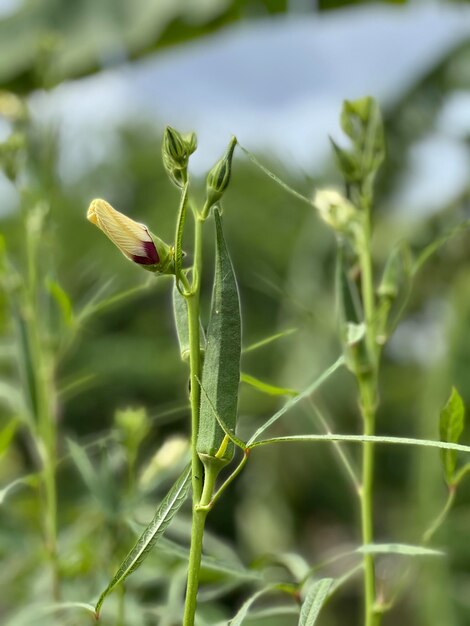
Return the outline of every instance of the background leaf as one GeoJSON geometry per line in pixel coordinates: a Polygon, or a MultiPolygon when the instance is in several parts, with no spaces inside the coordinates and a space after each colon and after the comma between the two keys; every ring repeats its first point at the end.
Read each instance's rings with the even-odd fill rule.
{"type": "Polygon", "coordinates": [[[316,622],[318,616],[324,604],[334,580],[330,578],[326,578],[315,582],[309,587],[306,597],[302,605],[299,621],[299,626],[313,626],[316,622]]]}
{"type": "MultiPolygon", "coordinates": [[[[450,443],[458,443],[464,427],[465,411],[462,399],[455,387],[453,386],[449,399],[441,411],[439,424],[441,440],[450,443]]],[[[447,483],[451,484],[454,478],[457,460],[457,452],[454,450],[444,450],[440,453],[447,483]]]]}
{"type": "Polygon", "coordinates": [[[154,517],[137,542],[125,558],[121,564],[107,587],[100,596],[96,605],[96,613],[99,614],[102,605],[106,597],[134,571],[139,567],[152,549],[157,541],[164,533],[174,517],[183,504],[189,492],[191,481],[191,468],[189,464],[174,484],[161,503],[154,517]]]}

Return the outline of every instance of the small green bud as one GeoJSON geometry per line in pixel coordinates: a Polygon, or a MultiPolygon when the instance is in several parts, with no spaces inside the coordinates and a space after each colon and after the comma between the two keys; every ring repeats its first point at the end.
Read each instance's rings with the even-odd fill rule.
{"type": "Polygon", "coordinates": [[[205,212],[208,212],[212,206],[218,202],[227,188],[230,181],[231,173],[231,169],[234,150],[238,140],[233,136],[231,139],[224,156],[218,161],[210,171],[207,177],[207,198],[205,208],[205,212]]]}
{"type": "Polygon", "coordinates": [[[410,291],[412,276],[412,261],[410,249],[406,242],[402,242],[394,247],[386,263],[381,281],[377,290],[378,297],[377,318],[376,326],[377,334],[377,341],[380,345],[384,345],[390,336],[399,320],[410,291]]]}
{"type": "Polygon", "coordinates": [[[135,451],[146,436],[150,428],[150,422],[145,407],[129,408],[117,410],[115,414],[115,424],[121,432],[123,436],[123,443],[130,451],[135,451]]]}
{"type": "Polygon", "coordinates": [[[0,116],[4,117],[11,122],[19,122],[24,121],[27,117],[27,108],[23,101],[17,96],[11,92],[0,90],[0,116]]]}
{"type": "Polygon", "coordinates": [[[170,126],[167,126],[164,133],[162,147],[162,157],[164,166],[170,178],[177,186],[182,187],[185,183],[187,179],[187,168],[189,157],[197,149],[197,138],[195,133],[191,133],[184,135],[180,133],[175,129],[170,126]]]}
{"type": "Polygon", "coordinates": [[[164,442],[151,459],[149,463],[144,468],[139,478],[139,486],[145,490],[151,488],[154,482],[162,472],[172,468],[183,460],[187,454],[189,449],[189,443],[186,437],[178,436],[172,436],[164,442]]]}
{"type": "Polygon", "coordinates": [[[19,172],[21,160],[26,144],[26,139],[23,133],[15,132],[10,135],[6,141],[0,144],[0,166],[4,171],[6,176],[12,181],[16,179],[19,172]]]}
{"type": "Polygon", "coordinates": [[[335,189],[321,189],[316,191],[313,201],[314,206],[316,207],[322,220],[337,232],[344,233],[353,231],[355,226],[359,220],[359,213],[354,205],[335,189]]]}
{"type": "Polygon", "coordinates": [[[406,244],[402,244],[395,247],[392,251],[385,266],[383,275],[379,286],[377,292],[379,296],[395,299],[405,279],[411,273],[411,257],[409,249],[406,244]]]}

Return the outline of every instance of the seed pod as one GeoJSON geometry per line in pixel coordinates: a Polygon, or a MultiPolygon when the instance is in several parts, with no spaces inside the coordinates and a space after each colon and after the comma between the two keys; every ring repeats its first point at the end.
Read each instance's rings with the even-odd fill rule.
{"type": "MultiPolygon", "coordinates": [[[[187,305],[186,300],[179,291],[175,283],[173,287],[173,310],[175,323],[180,349],[181,359],[184,361],[189,361],[190,353],[189,331],[187,305]]],[[[201,324],[200,329],[200,350],[202,353],[205,349],[205,339],[204,330],[201,324]]]]}
{"type": "Polygon", "coordinates": [[[233,268],[223,235],[221,218],[218,210],[214,209],[216,232],[216,253],[215,274],[212,298],[210,319],[207,331],[206,351],[202,375],[202,383],[199,431],[197,445],[197,450],[204,463],[210,460],[219,463],[221,467],[232,459],[234,450],[232,442],[216,457],[224,438],[224,433],[216,419],[214,412],[215,410],[229,428],[235,431],[240,373],[241,341],[241,319],[238,289],[233,268]]]}

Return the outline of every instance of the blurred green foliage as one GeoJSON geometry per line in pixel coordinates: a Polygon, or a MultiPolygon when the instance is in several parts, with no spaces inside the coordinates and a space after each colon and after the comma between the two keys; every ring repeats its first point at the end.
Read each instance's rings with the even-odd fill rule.
{"type": "MultiPolygon", "coordinates": [[[[0,255],[3,279],[12,277],[4,263],[4,250],[18,274],[27,274],[24,223],[26,209],[45,199],[49,207],[37,271],[43,287],[53,285],[55,307],[49,305],[55,340],[61,341],[64,309],[74,319],[98,290],[110,297],[140,285],[143,291],[102,308],[82,326],[60,360],[54,377],[59,393],[59,553],[64,601],[94,601],[186,460],[184,443],[156,459],[156,451],[175,434],[188,435],[187,370],[179,358],[171,311],[171,281],[164,279],[152,281],[119,254],[84,218],[89,199],[100,193],[118,209],[147,224],[160,236],[171,241],[179,197],[166,176],[160,158],[160,132],[134,120],[118,130],[120,150],[110,153],[109,161],[71,183],[61,179],[55,129],[18,126],[24,141],[18,148],[18,159],[27,159],[27,183],[16,212],[2,217],[0,255]],[[128,415],[140,416],[142,430],[129,429],[128,415]],[[78,456],[69,440],[82,444],[78,456]]],[[[271,383],[300,390],[339,355],[334,309],[334,240],[311,209],[285,193],[238,152],[224,206],[226,231],[241,291],[244,346],[291,327],[297,331],[243,357],[243,371],[271,383]]],[[[160,3],[101,3],[102,16],[114,15],[116,20],[99,20],[94,2],[26,2],[20,12],[0,22],[0,85],[25,94],[38,85],[49,85],[208,31],[255,12],[284,12],[286,2],[250,2],[160,3]]],[[[304,446],[292,452],[281,446],[258,450],[209,520],[208,554],[233,567],[268,559],[273,550],[312,564],[358,542],[353,499],[328,446],[304,446]]],[[[384,434],[438,438],[438,413],[453,382],[469,405],[470,253],[465,233],[441,249],[420,272],[399,338],[384,355],[378,430],[384,434]]],[[[34,605],[49,602],[50,582],[45,572],[38,503],[38,461],[14,400],[20,388],[11,310],[4,289],[0,293],[0,488],[25,475],[8,493],[0,491],[1,623],[10,626],[26,623],[52,624],[50,615],[41,620],[34,605]],[[14,389],[4,390],[2,381],[14,381],[14,389]]],[[[470,88],[467,66],[469,45],[453,52],[385,114],[388,155],[378,183],[374,248],[376,267],[382,267],[393,245],[405,235],[416,252],[469,214],[470,190],[419,224],[386,210],[408,164],[410,148],[433,124],[447,95],[470,88]]],[[[419,567],[405,602],[383,621],[386,626],[401,620],[420,626],[458,626],[468,623],[470,487],[464,482],[450,519],[437,538],[450,557],[419,567]]],[[[377,537],[415,543],[425,525],[439,511],[446,494],[438,456],[434,452],[382,447],[377,450],[376,513],[377,537]]],[[[174,542],[188,543],[188,511],[172,526],[169,539],[127,583],[125,624],[178,624],[176,600],[184,591],[185,558],[174,542]]],[[[234,614],[251,582],[246,572],[235,579],[209,561],[203,568],[202,616],[210,624],[234,614]]],[[[353,382],[344,371],[322,389],[315,399],[340,432],[357,432],[358,418],[353,382]]],[[[244,437],[279,406],[279,399],[242,386],[239,433],[244,437]]],[[[354,579],[326,610],[324,625],[353,624],[360,604],[360,585],[354,579]]],[[[276,424],[277,435],[319,431],[309,411],[297,410],[276,424]]],[[[284,171],[279,163],[259,158],[307,197],[313,193],[313,181],[284,171]]],[[[380,581],[385,587],[395,580],[401,561],[385,556],[379,563],[380,581]]],[[[64,611],[57,624],[90,624],[90,616],[64,611]]],[[[255,624],[295,624],[296,617],[251,620],[255,624]]],[[[207,316],[212,271],[208,268],[204,290],[207,316]]],[[[110,624],[120,596],[116,593],[104,618],[110,624]]],[[[325,165],[323,183],[334,179],[333,160],[325,165]]],[[[282,567],[272,563],[269,574],[274,578],[282,567]]],[[[320,9],[343,4],[324,0],[320,9]]],[[[206,258],[212,258],[211,242],[206,241],[206,258]]],[[[198,181],[201,198],[205,184],[198,181]]],[[[340,573],[335,564],[328,573],[340,573]]]]}

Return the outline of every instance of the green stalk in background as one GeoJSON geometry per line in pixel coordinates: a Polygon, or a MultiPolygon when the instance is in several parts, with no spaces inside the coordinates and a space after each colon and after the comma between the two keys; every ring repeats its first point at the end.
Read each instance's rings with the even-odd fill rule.
{"type": "Polygon", "coordinates": [[[33,388],[31,392],[34,399],[33,406],[37,427],[39,455],[43,468],[42,495],[41,499],[46,550],[50,562],[52,579],[52,596],[55,601],[60,600],[60,579],[57,546],[57,495],[56,474],[57,452],[57,428],[55,411],[56,401],[53,380],[53,357],[44,345],[43,329],[41,327],[42,313],[39,300],[37,273],[39,262],[39,253],[38,249],[41,238],[43,221],[45,217],[44,207],[38,205],[26,215],[28,274],[26,288],[24,310],[24,319],[28,340],[29,353],[25,358],[30,359],[33,376],[33,388]]]}
{"type": "MultiPolygon", "coordinates": [[[[375,418],[378,400],[379,345],[377,339],[377,313],[371,248],[372,230],[371,214],[374,177],[384,157],[383,128],[377,104],[370,97],[351,102],[344,101],[341,117],[342,129],[351,141],[352,149],[345,150],[332,141],[337,162],[346,183],[347,198],[333,190],[321,190],[316,193],[314,203],[324,221],[336,232],[338,239],[338,263],[337,292],[342,340],[348,365],[357,380],[364,436],[374,436],[376,431],[375,418]],[[350,269],[356,262],[360,270],[360,297],[350,276],[350,269]]],[[[359,490],[362,541],[365,546],[374,542],[373,515],[374,442],[368,441],[363,443],[362,468],[362,478],[359,490]]],[[[366,552],[363,557],[364,571],[364,626],[378,626],[381,620],[381,612],[376,610],[376,593],[374,555],[366,552]]]]}

